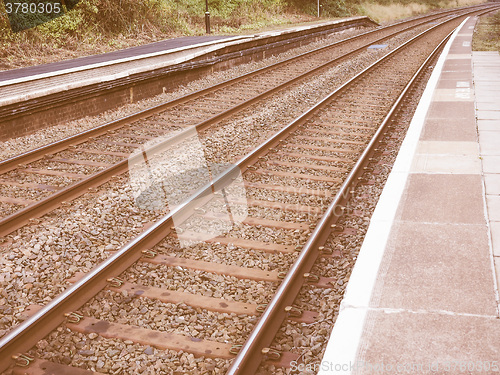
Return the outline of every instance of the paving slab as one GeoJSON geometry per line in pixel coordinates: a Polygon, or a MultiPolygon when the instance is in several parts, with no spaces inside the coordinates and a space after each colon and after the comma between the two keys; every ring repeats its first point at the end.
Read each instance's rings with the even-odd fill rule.
{"type": "Polygon", "coordinates": [[[460,53],[466,53],[471,51],[470,45],[463,45],[463,44],[454,48],[450,49],[450,52],[455,54],[460,53]]]}
{"type": "Polygon", "coordinates": [[[488,66],[499,67],[500,65],[500,57],[497,51],[488,51],[492,53],[489,55],[481,56],[477,57],[477,51],[474,51],[475,60],[476,60],[478,65],[481,66],[488,66]]]}
{"type": "MultiPolygon", "coordinates": [[[[490,86],[484,86],[486,87],[480,89],[481,91],[482,92],[477,93],[477,101],[480,102],[490,103],[489,102],[497,103],[497,99],[499,98],[500,94],[500,89],[494,88],[490,86]]],[[[478,88],[476,85],[476,93],[478,88]]]]}
{"type": "Polygon", "coordinates": [[[420,154],[415,156],[412,167],[412,173],[433,173],[442,174],[446,173],[453,174],[481,174],[481,162],[479,157],[473,157],[462,155],[442,155],[420,154]]]}
{"type": "Polygon", "coordinates": [[[446,71],[442,71],[441,74],[440,79],[443,80],[464,80],[464,76],[462,72],[446,71]]]}
{"type": "Polygon", "coordinates": [[[475,75],[475,79],[479,82],[483,81],[484,87],[485,85],[486,92],[482,92],[484,91],[482,90],[477,94],[481,95],[495,93],[498,94],[498,86],[490,85],[488,85],[488,81],[492,83],[493,80],[498,82],[500,78],[500,74],[495,74],[488,72],[484,73],[483,73],[475,75]],[[491,91],[491,93],[488,92],[489,91],[491,91]]]}
{"type": "Polygon", "coordinates": [[[414,375],[439,374],[495,374],[498,367],[498,339],[500,335],[500,320],[487,316],[466,316],[453,314],[397,311],[377,311],[368,312],[364,334],[359,354],[352,373],[357,375],[390,374],[410,374],[414,375]]]}
{"type": "Polygon", "coordinates": [[[447,60],[462,59],[471,59],[471,55],[469,54],[455,54],[451,53],[447,55],[447,60]]]}
{"type": "MultiPolygon", "coordinates": [[[[496,120],[500,120],[500,110],[493,111],[491,110],[485,110],[481,111],[478,111],[477,116],[478,119],[485,119],[496,120]]],[[[500,95],[500,90],[499,93],[500,95]]]]}
{"type": "Polygon", "coordinates": [[[434,98],[434,102],[457,102],[468,101],[473,102],[472,90],[468,87],[463,87],[457,88],[458,87],[451,89],[439,89],[435,91],[434,98]]]}
{"type": "Polygon", "coordinates": [[[443,140],[457,142],[457,141],[470,142],[474,142],[477,148],[476,140],[477,136],[476,130],[472,127],[464,127],[459,125],[466,120],[447,119],[428,119],[424,127],[421,139],[425,141],[438,141],[443,140]]]}
{"type": "Polygon", "coordinates": [[[387,245],[378,280],[372,298],[371,307],[416,310],[445,310],[457,313],[494,315],[496,311],[494,281],[492,273],[484,273],[491,263],[488,242],[488,229],[483,219],[483,224],[472,225],[440,224],[431,224],[419,222],[398,222],[393,227],[393,232],[387,245]]]}
{"type": "Polygon", "coordinates": [[[477,123],[478,129],[480,132],[483,131],[500,131],[500,120],[478,120],[477,123]]]}
{"type": "Polygon", "coordinates": [[[486,190],[486,194],[491,195],[500,195],[500,173],[498,174],[494,174],[486,173],[484,174],[486,190]]]}
{"type": "Polygon", "coordinates": [[[444,65],[443,70],[448,71],[446,70],[458,71],[458,70],[462,71],[466,71],[468,72],[472,70],[471,63],[471,59],[470,57],[467,59],[455,59],[446,61],[444,65]]]}
{"type": "Polygon", "coordinates": [[[487,80],[489,76],[495,77],[499,77],[500,75],[497,71],[494,71],[497,67],[493,65],[479,64],[475,64],[474,68],[475,72],[474,75],[475,79],[482,80],[487,80]]]}
{"type": "Polygon", "coordinates": [[[492,101],[493,102],[486,102],[480,101],[476,103],[476,109],[479,111],[494,111],[498,110],[498,104],[492,101]]]}
{"type": "Polygon", "coordinates": [[[411,174],[408,179],[406,191],[403,196],[400,205],[400,219],[405,221],[435,223],[484,224],[482,188],[481,175],[425,174],[411,174]]]}
{"type": "Polygon", "coordinates": [[[496,276],[497,278],[497,286],[500,286],[500,256],[495,256],[494,260],[496,276]]]}
{"type": "Polygon", "coordinates": [[[444,102],[438,101],[432,103],[429,109],[428,114],[428,118],[457,119],[465,119],[470,122],[474,120],[474,105],[473,101],[459,102],[444,102]]]}
{"type": "Polygon", "coordinates": [[[500,221],[500,196],[496,195],[487,195],[486,197],[486,201],[489,219],[491,221],[500,221]]]}
{"type": "Polygon", "coordinates": [[[494,100],[500,91],[498,88],[497,83],[493,84],[490,82],[477,82],[473,85],[480,91],[476,93],[479,97],[488,97],[492,100],[494,100]]]}
{"type": "MultiPolygon", "coordinates": [[[[491,94],[487,95],[476,95],[476,102],[479,103],[496,103],[496,96],[492,96],[491,94]]],[[[479,116],[479,113],[478,114],[479,116]]]]}
{"type": "Polygon", "coordinates": [[[437,85],[437,89],[454,89],[457,87],[463,87],[472,88],[473,86],[472,79],[465,80],[449,79],[440,79],[437,85]]]}
{"type": "MultiPolygon", "coordinates": [[[[479,141],[481,153],[483,155],[500,155],[500,132],[496,131],[479,131],[479,141]]],[[[500,116],[500,111],[499,114],[500,116]]]]}
{"type": "MultiPolygon", "coordinates": [[[[417,154],[438,154],[451,155],[449,154],[458,155],[467,155],[478,156],[478,147],[476,142],[443,141],[425,141],[421,140],[418,145],[417,154]]],[[[462,129],[457,126],[456,132],[462,129]]]]}
{"type": "MultiPolygon", "coordinates": [[[[481,69],[482,70],[479,70],[478,74],[482,74],[486,75],[484,71],[483,70],[491,69],[495,69],[500,67],[500,63],[496,63],[490,62],[482,63],[480,62],[476,64],[477,67],[481,69]]],[[[498,72],[492,71],[491,74],[495,75],[493,76],[497,76],[499,75],[498,72]]]]}
{"type": "Polygon", "coordinates": [[[484,173],[500,173],[500,155],[490,155],[486,157],[483,155],[481,156],[482,160],[483,169],[484,173]]]}
{"type": "MultiPolygon", "coordinates": [[[[490,222],[490,229],[492,241],[493,249],[493,253],[495,257],[500,257],[500,222],[495,221],[491,221],[493,222],[490,222]]],[[[500,264],[500,258],[495,261],[500,264]]]]}
{"type": "MultiPolygon", "coordinates": [[[[495,96],[487,95],[478,95],[480,96],[476,96],[476,102],[479,103],[496,103],[495,96]]],[[[477,115],[479,116],[479,112],[477,115]]],[[[483,117],[482,115],[481,117],[483,117]]]]}

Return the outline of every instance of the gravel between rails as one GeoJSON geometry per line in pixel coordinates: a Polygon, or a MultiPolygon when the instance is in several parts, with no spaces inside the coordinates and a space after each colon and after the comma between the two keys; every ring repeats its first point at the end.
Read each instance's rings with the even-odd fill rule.
{"type": "Polygon", "coordinates": [[[200,243],[193,246],[183,248],[174,252],[173,253],[172,248],[175,244],[173,238],[171,244],[167,241],[163,244],[156,247],[159,252],[168,255],[207,261],[224,264],[245,267],[258,267],[263,270],[286,271],[288,262],[296,256],[288,253],[262,254],[262,252],[251,249],[244,249],[237,246],[221,246],[220,244],[200,243]],[[260,258],[260,262],[255,261],[257,254],[260,258]],[[164,246],[169,245],[169,247],[164,246]]]}
{"type": "MultiPolygon", "coordinates": [[[[22,318],[20,313],[28,305],[34,303],[43,304],[49,301],[65,288],[64,280],[73,275],[77,271],[86,271],[107,256],[106,250],[113,250],[118,248],[139,232],[144,224],[158,219],[166,211],[148,212],[138,211],[130,194],[130,188],[127,176],[121,176],[111,183],[102,186],[97,192],[74,201],[71,209],[65,208],[55,211],[42,219],[43,227],[28,226],[7,237],[3,245],[3,253],[0,259],[2,266],[2,284],[9,286],[1,291],[0,310],[3,316],[0,320],[5,331],[18,323],[22,318]],[[51,289],[43,282],[51,278],[51,289]],[[32,270],[27,271],[34,261],[36,265],[32,270]]],[[[213,143],[219,142],[217,149],[231,150],[227,154],[220,156],[216,152],[206,153],[210,161],[230,162],[247,147],[252,147],[261,142],[253,136],[253,132],[242,138],[242,148],[233,150],[225,145],[234,145],[234,139],[240,140],[241,132],[236,137],[222,138],[227,128],[212,131],[221,137],[209,136],[213,143]]],[[[196,371],[213,363],[217,371],[227,368],[228,361],[209,361],[201,363],[185,353],[165,351],[165,362],[174,363],[189,363],[188,370],[196,371]]],[[[63,355],[62,362],[69,363],[64,353],[75,353],[72,347],[75,343],[74,334],[66,335],[65,328],[60,328],[59,334],[55,333],[45,341],[51,346],[61,345],[63,355]]],[[[92,365],[88,368],[103,369],[112,373],[134,373],[135,368],[128,368],[126,372],[120,372],[129,365],[115,361],[110,368],[105,359],[92,354],[92,365]]],[[[300,88],[301,94],[296,100],[310,106],[312,93],[319,89],[316,82],[307,90],[300,88]]],[[[282,122],[286,115],[275,119],[267,113],[262,118],[261,127],[280,126],[269,123],[269,119],[282,122]]],[[[128,345],[117,340],[105,340],[101,338],[97,340],[112,347],[122,348],[128,345]]],[[[142,363],[143,350],[138,352],[134,349],[128,361],[142,363]]],[[[161,373],[153,365],[144,365],[144,373],[161,373]]],[[[197,273],[190,271],[182,275],[196,283],[197,273]]],[[[327,189],[332,187],[328,184],[315,183],[313,188],[327,189]]],[[[255,294],[260,290],[267,296],[266,286],[255,289],[255,294]]],[[[216,253],[223,254],[224,249],[214,246],[216,253]]],[[[284,213],[290,215],[290,219],[296,220],[297,214],[284,213]]],[[[377,59],[377,53],[370,53],[369,58],[377,59]]],[[[319,90],[318,97],[324,96],[324,92],[319,90]]],[[[297,114],[292,112],[289,116],[293,118],[297,114]]],[[[37,353],[41,358],[45,358],[43,353],[37,353]]],[[[331,82],[331,76],[324,79],[331,82]]],[[[283,221],[283,212],[279,213],[283,221]]],[[[325,92],[332,91],[327,89],[325,84],[325,92]]],[[[308,219],[306,214],[301,219],[308,219]]],[[[289,264],[293,259],[286,259],[289,264]]],[[[235,130],[241,129],[232,125],[235,130]]],[[[146,272],[151,270],[150,265],[146,272]]]]}

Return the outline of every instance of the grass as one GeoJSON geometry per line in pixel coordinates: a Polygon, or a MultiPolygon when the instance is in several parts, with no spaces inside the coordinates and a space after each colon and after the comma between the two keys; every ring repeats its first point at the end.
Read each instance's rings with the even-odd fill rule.
{"type": "Polygon", "coordinates": [[[484,16],[480,18],[479,22],[476,27],[473,38],[472,47],[474,51],[500,51],[500,11],[488,16],[484,16]]]}
{"type": "Polygon", "coordinates": [[[360,14],[366,15],[380,23],[384,23],[414,16],[425,13],[437,8],[450,8],[481,4],[487,1],[483,0],[452,0],[430,1],[405,1],[403,0],[394,2],[382,1],[365,1],[360,4],[358,10],[360,14]]]}
{"type": "Polygon", "coordinates": [[[410,17],[415,15],[424,13],[429,11],[430,7],[425,4],[411,3],[406,5],[398,3],[385,5],[371,2],[366,2],[359,5],[360,13],[368,16],[377,22],[381,23],[385,23],[396,20],[410,17]]]}

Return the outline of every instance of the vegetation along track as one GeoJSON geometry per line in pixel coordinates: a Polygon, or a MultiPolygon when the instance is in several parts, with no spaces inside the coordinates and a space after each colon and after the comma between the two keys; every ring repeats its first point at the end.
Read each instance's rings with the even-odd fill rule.
{"type": "Polygon", "coordinates": [[[241,76],[99,127],[0,162],[0,236],[4,236],[38,217],[104,183],[112,177],[128,171],[130,153],[148,141],[156,139],[164,139],[163,146],[169,146],[191,135],[193,129],[202,132],[222,120],[238,113],[275,93],[285,90],[353,57],[365,53],[368,46],[386,41],[410,30],[417,32],[422,28],[432,26],[430,22],[452,15],[449,11],[399,23],[362,34],[303,54],[241,76]]]}
{"type": "MultiPolygon", "coordinates": [[[[279,353],[268,347],[284,318],[314,323],[315,312],[299,311],[292,305],[303,281],[326,287],[335,280],[307,275],[331,227],[342,213],[341,206],[364,177],[362,168],[394,110],[396,101],[421,64],[465,17],[459,16],[437,25],[406,43],[349,81],[214,179],[210,185],[202,187],[134,240],[116,252],[91,272],[73,280],[74,284],[0,341],[0,369],[6,369],[13,354],[20,364],[33,363],[27,368],[15,368],[18,373],[49,369],[58,373],[77,373],[71,365],[111,373],[146,371],[160,373],[208,373],[213,372],[254,373],[262,359],[284,366],[299,356],[294,353],[279,353]]],[[[137,174],[148,173],[146,166],[158,165],[176,155],[175,148],[161,150],[137,166],[137,174]]],[[[161,203],[158,190],[140,188],[143,205],[161,203]]],[[[193,169],[184,183],[190,184],[205,172],[203,167],[193,169]]],[[[186,141],[182,150],[193,150],[191,159],[197,158],[196,142],[186,141]]]]}

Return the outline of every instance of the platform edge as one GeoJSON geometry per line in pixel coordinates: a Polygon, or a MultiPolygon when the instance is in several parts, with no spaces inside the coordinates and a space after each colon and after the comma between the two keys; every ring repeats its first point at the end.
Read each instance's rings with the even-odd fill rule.
{"type": "Polygon", "coordinates": [[[328,369],[335,368],[335,374],[352,374],[356,361],[356,357],[364,328],[370,300],[390,232],[410,171],[413,159],[423,127],[425,119],[445,61],[450,49],[451,45],[459,32],[470,17],[467,17],[456,29],[445,46],[431,75],[414,115],[391,172],[376,207],[349,281],[341,304],[339,313],[320,365],[318,375],[328,375],[332,373],[328,369]]]}

